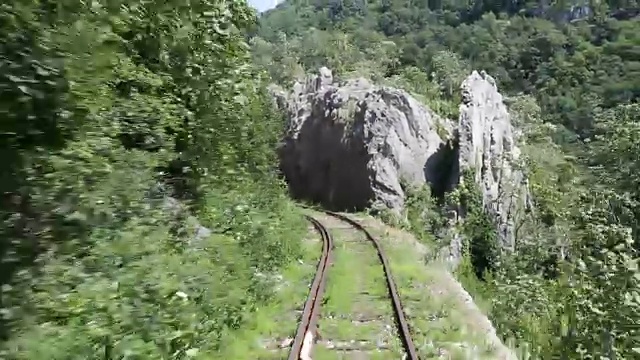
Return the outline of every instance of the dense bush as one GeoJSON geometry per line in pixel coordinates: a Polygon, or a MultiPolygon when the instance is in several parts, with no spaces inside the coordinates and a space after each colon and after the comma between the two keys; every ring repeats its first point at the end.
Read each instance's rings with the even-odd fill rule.
{"type": "Polygon", "coordinates": [[[21,359],[104,359],[213,358],[223,336],[238,328],[251,311],[271,293],[269,274],[296,257],[303,223],[290,203],[273,169],[274,149],[283,124],[264,92],[263,75],[252,67],[244,32],[256,18],[245,2],[196,1],[188,3],[172,1],[61,1],[19,0],[0,5],[0,113],[2,117],[0,150],[5,163],[0,174],[2,190],[1,271],[2,358],[21,359]],[[211,230],[211,236],[194,236],[196,218],[211,230]],[[167,208],[171,196],[181,200],[183,211],[167,208]]]}

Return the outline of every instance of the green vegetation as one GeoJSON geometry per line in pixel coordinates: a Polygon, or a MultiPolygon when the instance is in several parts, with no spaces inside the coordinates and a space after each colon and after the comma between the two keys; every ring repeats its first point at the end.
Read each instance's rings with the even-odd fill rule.
{"type": "Polygon", "coordinates": [[[429,358],[448,355],[455,359],[465,359],[477,357],[481,359],[491,359],[500,358],[496,353],[497,347],[489,341],[479,312],[472,309],[449,273],[437,261],[431,261],[425,266],[425,259],[431,260],[438,248],[432,243],[425,243],[426,239],[414,237],[410,233],[387,227],[370,217],[360,215],[358,220],[377,238],[386,253],[412,333],[414,343],[421,358],[429,358]]]}
{"type": "MultiPolygon", "coordinates": [[[[264,89],[268,81],[287,84],[323,64],[342,76],[366,76],[379,83],[404,87],[444,117],[457,117],[458,85],[471,69],[485,70],[496,78],[509,103],[517,126],[523,131],[524,162],[537,210],[520,222],[515,254],[496,250],[491,226],[473,189],[461,189],[469,215],[462,230],[467,236],[465,263],[459,272],[468,287],[481,297],[501,336],[528,345],[534,358],[603,359],[637,358],[640,353],[640,273],[638,266],[640,203],[640,106],[640,20],[615,20],[609,13],[620,8],[620,2],[595,2],[588,18],[569,23],[522,16],[539,2],[475,3],[394,0],[288,1],[261,17],[259,25],[244,1],[76,1],[15,0],[0,5],[0,153],[6,162],[0,176],[2,191],[1,235],[0,357],[10,359],[174,359],[248,358],[261,353],[252,342],[256,333],[275,331],[259,320],[273,318],[295,294],[279,290],[278,272],[303,283],[311,270],[297,267],[294,258],[312,259],[302,242],[306,223],[288,198],[276,171],[275,148],[284,124],[264,89]],[[209,228],[212,234],[196,237],[197,222],[209,228]],[[241,339],[228,347],[221,346],[231,338],[241,339]]],[[[423,190],[410,190],[407,225],[425,243],[440,241],[440,229],[445,226],[437,201],[423,190]]],[[[557,2],[546,11],[554,19],[572,4],[557,2]]]]}
{"type": "MultiPolygon", "coordinates": [[[[350,216],[367,227],[385,251],[413,336],[413,340],[421,359],[447,354],[455,358],[465,359],[477,354],[482,359],[496,359],[495,347],[488,342],[483,326],[477,318],[480,313],[471,311],[465,299],[454,287],[449,274],[437,263],[424,266],[424,258],[432,257],[433,248],[425,245],[407,232],[386,226],[375,218],[362,214],[350,216]]],[[[372,243],[365,238],[364,234],[336,219],[316,213],[333,234],[335,243],[334,261],[329,273],[329,279],[323,303],[319,329],[324,341],[330,342],[337,347],[352,347],[365,352],[360,355],[375,359],[388,359],[401,357],[402,346],[397,336],[383,270],[372,243]],[[375,350],[380,345],[386,345],[389,349],[375,350]]],[[[313,357],[320,359],[354,356],[343,353],[339,350],[326,348],[326,343],[320,343],[314,348],[313,357]]]]}
{"type": "MultiPolygon", "coordinates": [[[[372,243],[360,232],[354,229],[333,229],[332,233],[335,239],[334,260],[330,272],[322,310],[324,315],[319,322],[320,333],[325,335],[327,339],[343,346],[353,341],[366,341],[365,349],[374,349],[382,344],[388,346],[390,350],[374,351],[369,354],[375,359],[402,358],[402,346],[395,332],[392,304],[389,300],[387,287],[383,269],[372,243]]],[[[325,360],[337,358],[335,351],[323,351],[322,345],[314,353],[314,358],[325,360]]]]}
{"type": "MultiPolygon", "coordinates": [[[[515,253],[504,253],[495,247],[495,234],[474,189],[459,189],[467,200],[467,219],[461,231],[466,235],[466,257],[457,273],[486,307],[501,336],[527,346],[534,358],[553,359],[637,358],[640,353],[640,332],[635,324],[640,308],[638,257],[640,206],[639,113],[640,81],[640,22],[637,17],[619,21],[611,16],[613,11],[624,10],[622,3],[613,1],[593,3],[587,16],[574,22],[565,19],[573,3],[557,2],[535,17],[524,16],[540,5],[532,0],[515,3],[475,2],[471,3],[393,0],[316,0],[303,2],[291,0],[264,15],[251,41],[255,62],[268,70],[274,80],[285,85],[325,64],[339,77],[366,76],[379,83],[403,87],[444,117],[457,118],[458,85],[471,69],[485,70],[495,78],[510,107],[515,125],[522,131],[523,164],[535,202],[535,212],[519,218],[515,253]]],[[[439,224],[447,208],[432,210],[436,201],[420,195],[421,190],[410,196],[406,225],[424,242],[434,241],[434,224],[439,224]]],[[[383,214],[388,221],[398,221],[389,214],[383,214]]],[[[623,3],[633,9],[637,2],[623,3]]]]}
{"type": "Polygon", "coordinates": [[[443,232],[446,227],[446,222],[428,186],[417,187],[415,186],[403,186],[406,193],[406,221],[402,227],[417,236],[423,244],[446,246],[441,240],[444,236],[443,232]]]}
{"type": "Polygon", "coordinates": [[[244,33],[256,17],[244,2],[195,1],[62,1],[18,0],[0,4],[0,113],[2,117],[0,151],[5,163],[0,178],[2,188],[1,259],[1,357],[7,359],[148,359],[217,358],[223,339],[241,328],[256,309],[271,298],[276,281],[272,274],[298,256],[306,224],[289,201],[273,169],[275,160],[274,148],[282,127],[282,118],[271,110],[271,101],[264,94],[263,74],[252,67],[244,33]],[[211,229],[212,235],[195,239],[194,219],[211,229]],[[165,206],[169,196],[180,200],[180,212],[165,206]]]}
{"type": "Polygon", "coordinates": [[[281,278],[277,285],[276,291],[271,298],[261,304],[239,330],[229,334],[224,340],[225,345],[217,355],[222,359],[250,359],[273,360],[286,358],[289,352],[289,347],[281,347],[295,334],[298,324],[299,313],[303,308],[308,295],[309,285],[313,280],[318,261],[322,250],[322,243],[316,232],[309,232],[302,243],[300,259],[283,268],[281,272],[281,278]]]}

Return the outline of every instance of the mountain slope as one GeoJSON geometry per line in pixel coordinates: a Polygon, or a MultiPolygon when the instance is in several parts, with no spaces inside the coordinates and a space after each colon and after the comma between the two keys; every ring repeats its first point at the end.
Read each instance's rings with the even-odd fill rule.
{"type": "MultiPolygon", "coordinates": [[[[254,60],[268,70],[275,81],[286,85],[323,65],[333,69],[339,79],[361,76],[408,90],[443,117],[458,118],[459,84],[473,69],[488,71],[505,93],[514,123],[520,129],[525,169],[536,206],[530,218],[521,224],[513,255],[500,255],[489,273],[482,273],[470,259],[457,272],[463,284],[480,300],[486,300],[490,317],[502,338],[515,337],[521,345],[528,342],[535,358],[580,357],[582,353],[633,358],[638,347],[638,331],[627,326],[640,311],[640,303],[626,300],[637,297],[637,241],[640,212],[638,188],[640,161],[627,155],[636,152],[637,141],[631,140],[640,133],[637,123],[640,74],[640,19],[617,20],[609,15],[607,7],[618,8],[614,2],[590,9],[592,14],[575,23],[516,15],[517,10],[536,6],[524,1],[516,10],[501,5],[489,12],[482,6],[457,7],[454,3],[391,1],[287,2],[265,15],[252,42],[254,60]]],[[[490,251],[496,237],[493,225],[485,218],[482,201],[474,200],[461,232],[465,233],[467,253],[490,251]]],[[[431,237],[433,229],[418,200],[406,213],[411,231],[431,237]]],[[[556,4],[560,14],[563,4],[556,4]]]]}

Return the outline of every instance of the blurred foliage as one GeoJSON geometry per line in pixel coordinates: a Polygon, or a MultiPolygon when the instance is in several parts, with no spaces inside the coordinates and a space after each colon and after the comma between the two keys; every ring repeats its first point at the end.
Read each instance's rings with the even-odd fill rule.
{"type": "Polygon", "coordinates": [[[15,359],[149,359],[214,358],[222,336],[239,328],[252,310],[268,299],[273,288],[270,274],[297,256],[304,223],[286,197],[285,190],[274,170],[275,148],[282,126],[282,117],[274,111],[264,89],[264,75],[253,67],[244,34],[255,21],[255,13],[242,1],[76,1],[18,0],[0,4],[0,153],[5,163],[0,174],[2,190],[0,260],[2,279],[0,306],[1,357],[15,359]],[[211,233],[196,225],[198,219],[211,233]]]}

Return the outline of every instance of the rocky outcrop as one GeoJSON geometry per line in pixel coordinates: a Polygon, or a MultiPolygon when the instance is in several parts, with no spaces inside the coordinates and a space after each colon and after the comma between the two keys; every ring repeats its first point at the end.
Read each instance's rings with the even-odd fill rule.
{"type": "Polygon", "coordinates": [[[281,92],[277,102],[284,106],[290,120],[286,137],[280,150],[282,170],[288,182],[293,195],[318,201],[333,209],[361,209],[371,204],[382,205],[397,212],[402,209],[404,202],[403,182],[418,184],[442,182],[441,175],[446,173],[437,168],[438,161],[434,161],[445,146],[445,136],[451,133],[451,123],[433,113],[404,91],[392,88],[374,86],[363,78],[335,83],[329,70],[323,67],[318,75],[310,78],[303,84],[297,83],[284,100],[281,92]]]}
{"type": "Polygon", "coordinates": [[[480,74],[474,71],[462,84],[462,103],[459,109],[458,137],[459,149],[459,167],[462,172],[469,171],[474,175],[475,183],[479,186],[483,196],[485,208],[495,219],[499,237],[504,248],[513,248],[517,221],[530,207],[530,198],[526,179],[519,167],[520,150],[515,143],[515,134],[511,123],[509,114],[493,78],[483,72],[480,74]]]}
{"type": "Polygon", "coordinates": [[[506,108],[492,78],[474,71],[462,85],[463,99],[458,122],[441,118],[406,92],[395,88],[374,85],[364,79],[336,81],[328,68],[321,68],[318,74],[307,78],[304,83],[296,83],[289,93],[276,88],[271,89],[278,106],[287,113],[289,121],[286,135],[280,150],[281,168],[288,182],[293,196],[318,202],[329,208],[340,210],[362,209],[368,206],[383,206],[397,213],[402,212],[405,197],[404,184],[430,184],[433,194],[440,195],[460,184],[460,172],[473,170],[476,182],[481,189],[487,210],[495,217],[504,245],[509,247],[513,240],[513,207],[527,194],[523,176],[516,168],[519,154],[506,108]]]}

